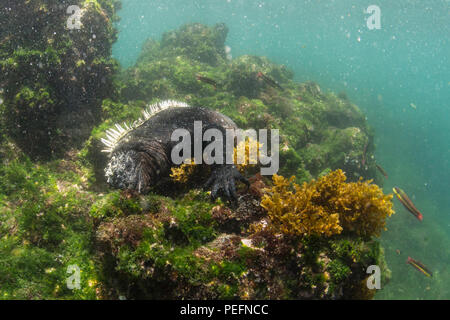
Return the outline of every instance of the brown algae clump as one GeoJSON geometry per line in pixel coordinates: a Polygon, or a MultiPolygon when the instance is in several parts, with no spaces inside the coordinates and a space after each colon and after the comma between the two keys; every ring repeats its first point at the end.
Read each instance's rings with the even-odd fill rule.
{"type": "Polygon", "coordinates": [[[180,183],[187,183],[189,179],[194,173],[196,164],[195,163],[194,159],[192,158],[189,163],[183,163],[181,166],[177,167],[172,167],[171,170],[170,177],[171,177],[173,181],[180,183]]]}
{"type": "Polygon", "coordinates": [[[393,214],[392,203],[392,195],[384,195],[381,189],[370,180],[351,183],[346,183],[346,177],[342,170],[336,170],[316,180],[300,185],[293,183],[294,178],[287,179],[276,174],[273,178],[274,186],[264,195],[261,204],[268,212],[270,222],[268,226],[275,232],[280,232],[287,235],[301,236],[306,235],[321,235],[330,236],[343,233],[353,233],[362,237],[379,236],[385,225],[385,218],[393,214]]]}

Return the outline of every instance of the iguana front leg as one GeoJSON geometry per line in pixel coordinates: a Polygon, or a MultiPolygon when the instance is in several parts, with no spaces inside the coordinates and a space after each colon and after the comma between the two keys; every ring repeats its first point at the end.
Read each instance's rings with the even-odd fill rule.
{"type": "Polygon", "coordinates": [[[211,198],[214,200],[221,194],[225,196],[229,200],[237,201],[236,181],[240,181],[244,183],[248,188],[250,184],[247,179],[241,175],[241,173],[236,169],[235,165],[216,165],[213,169],[210,177],[204,185],[204,189],[211,188],[211,198]]]}

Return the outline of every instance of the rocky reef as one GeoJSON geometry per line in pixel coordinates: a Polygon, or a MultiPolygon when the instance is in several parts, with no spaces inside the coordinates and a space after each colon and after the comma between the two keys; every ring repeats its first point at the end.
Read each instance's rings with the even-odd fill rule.
{"type": "MultiPolygon", "coordinates": [[[[350,224],[348,219],[342,219],[343,228],[339,226],[340,219],[327,209],[323,210],[322,220],[312,216],[303,218],[286,203],[269,204],[269,198],[287,197],[291,195],[287,189],[267,193],[262,205],[257,192],[264,188],[264,181],[254,176],[251,191],[241,190],[239,206],[231,208],[221,203],[209,203],[207,194],[194,190],[177,199],[153,195],[134,202],[133,207],[137,214],[117,214],[113,208],[102,200],[95,210],[112,216],[100,224],[96,234],[96,238],[108,270],[113,273],[115,282],[108,285],[113,296],[125,295],[133,299],[316,299],[361,299],[371,297],[375,292],[367,289],[366,280],[368,276],[366,270],[369,265],[380,265],[386,278],[388,274],[380,245],[367,234],[363,238],[356,234],[364,230],[361,226],[366,224],[355,218],[350,224]],[[279,209],[287,213],[278,214],[279,209]]],[[[390,198],[379,194],[368,201],[376,208],[359,219],[380,220],[372,229],[376,230],[383,226],[385,216],[392,214],[390,198]]],[[[361,184],[347,184],[336,180],[342,177],[342,172],[334,172],[316,182],[323,185],[329,182],[344,192],[349,188],[353,189],[349,197],[354,206],[368,203],[357,197],[366,188],[361,184]]],[[[314,200],[323,203],[323,208],[331,207],[333,201],[323,193],[314,200]]],[[[306,195],[314,191],[316,184],[304,185],[306,195]]],[[[347,196],[342,196],[335,201],[342,202],[347,196]]],[[[299,210],[310,213],[299,204],[299,210]]],[[[276,179],[274,188],[281,187],[276,179]]],[[[304,207],[311,207],[311,203],[304,203],[304,207]]]]}
{"type": "MultiPolygon", "coordinates": [[[[82,21],[85,27],[89,20],[97,26],[95,31],[56,32],[57,42],[49,31],[41,33],[34,46],[28,42],[30,35],[0,31],[0,67],[9,73],[0,79],[3,90],[0,155],[0,298],[46,299],[370,299],[376,292],[366,287],[368,266],[377,264],[382,270],[382,286],[388,281],[390,273],[384,260],[384,253],[376,238],[384,228],[386,218],[393,213],[390,195],[384,195],[378,185],[381,180],[375,168],[373,136],[362,112],[344,96],[324,91],[315,82],[297,83],[291,70],[264,57],[246,56],[231,59],[225,46],[228,29],[223,23],[211,27],[194,23],[164,34],[160,40],[150,39],[144,44],[141,55],[133,67],[121,71],[110,57],[110,47],[115,38],[113,26],[117,2],[106,1],[77,1],[85,9],[82,21]],[[243,166],[239,168],[251,181],[250,187],[238,186],[238,204],[210,200],[208,193],[201,190],[205,167],[193,165],[174,168],[162,187],[152,189],[149,194],[139,195],[109,189],[104,180],[105,155],[101,153],[100,140],[105,130],[117,122],[136,120],[145,105],[165,99],[179,99],[192,105],[215,109],[229,116],[242,128],[274,128],[280,130],[280,172],[272,178],[259,175],[257,167],[243,166]],[[67,287],[69,265],[81,270],[80,287],[67,287]],[[43,55],[48,58],[51,75],[38,68],[43,55]],[[40,133],[42,122],[51,130],[45,136],[40,133]],[[87,128],[67,125],[78,122],[82,117],[87,128]],[[70,128],[84,131],[78,135],[69,133],[70,128]],[[54,150],[52,160],[42,152],[54,150]],[[201,80],[201,76],[214,80],[213,84],[201,80]],[[72,137],[60,145],[60,137],[72,137]],[[69,114],[67,107],[77,105],[69,114]],[[265,81],[262,74],[275,82],[265,81]]],[[[67,16],[38,0],[35,5],[19,2],[14,9],[42,13],[35,26],[42,26],[42,18],[54,17],[61,27],[67,16]]],[[[8,31],[24,25],[23,17],[8,16],[8,31]]],[[[4,17],[12,14],[2,10],[4,17]]]]}
{"type": "Polygon", "coordinates": [[[67,1],[22,1],[9,1],[0,8],[0,85],[3,103],[0,110],[2,114],[2,125],[18,146],[32,158],[50,159],[53,155],[59,156],[68,149],[80,146],[89,136],[93,126],[99,122],[102,100],[108,96],[113,86],[112,77],[118,65],[111,57],[111,47],[116,38],[116,31],[113,27],[113,23],[117,18],[115,14],[119,2],[114,0],[88,1],[83,0],[67,1]],[[72,6],[77,6],[79,11],[67,11],[72,6]]]}

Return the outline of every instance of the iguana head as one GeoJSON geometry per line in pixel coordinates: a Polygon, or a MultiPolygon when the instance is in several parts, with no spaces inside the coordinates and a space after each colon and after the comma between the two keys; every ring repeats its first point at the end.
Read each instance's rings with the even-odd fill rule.
{"type": "Polygon", "coordinates": [[[122,142],[111,154],[109,161],[105,169],[105,175],[108,183],[111,187],[119,189],[136,191],[140,193],[146,193],[150,187],[158,182],[161,174],[167,172],[170,168],[170,159],[168,159],[163,146],[159,141],[150,139],[136,138],[131,137],[122,142]]]}
{"type": "Polygon", "coordinates": [[[142,182],[140,178],[140,169],[138,168],[139,158],[138,153],[133,150],[131,150],[124,152],[117,152],[116,154],[112,155],[105,169],[105,175],[107,179],[107,182],[111,187],[119,189],[138,190],[139,192],[142,187],[142,182]]]}

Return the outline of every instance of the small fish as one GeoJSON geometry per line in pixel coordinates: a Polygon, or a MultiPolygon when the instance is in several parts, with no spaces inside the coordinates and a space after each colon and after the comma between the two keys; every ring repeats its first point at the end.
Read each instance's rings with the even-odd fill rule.
{"type": "Polygon", "coordinates": [[[269,85],[275,88],[277,88],[283,91],[284,89],[278,82],[265,75],[261,72],[258,72],[257,77],[262,79],[269,85]]]}
{"type": "Polygon", "coordinates": [[[381,172],[386,179],[388,178],[388,174],[386,172],[380,165],[376,164],[377,169],[381,172]]]}
{"type": "Polygon", "coordinates": [[[417,107],[414,103],[410,103],[410,107],[414,109],[417,109],[417,107]]]}
{"type": "Polygon", "coordinates": [[[399,200],[408,211],[414,215],[417,219],[421,221],[423,220],[423,216],[420,212],[414,205],[410,199],[403,190],[397,187],[394,187],[393,190],[399,200]]]}
{"type": "Polygon", "coordinates": [[[432,272],[420,262],[411,258],[409,256],[406,263],[411,265],[417,269],[419,271],[428,277],[432,277],[432,272]]]}
{"type": "Polygon", "coordinates": [[[216,89],[218,85],[216,81],[210,78],[197,74],[196,77],[197,80],[200,81],[204,82],[213,86],[215,90],[216,89]]]}
{"type": "Polygon", "coordinates": [[[402,252],[398,249],[396,249],[396,252],[399,256],[401,253],[402,252]]]}

